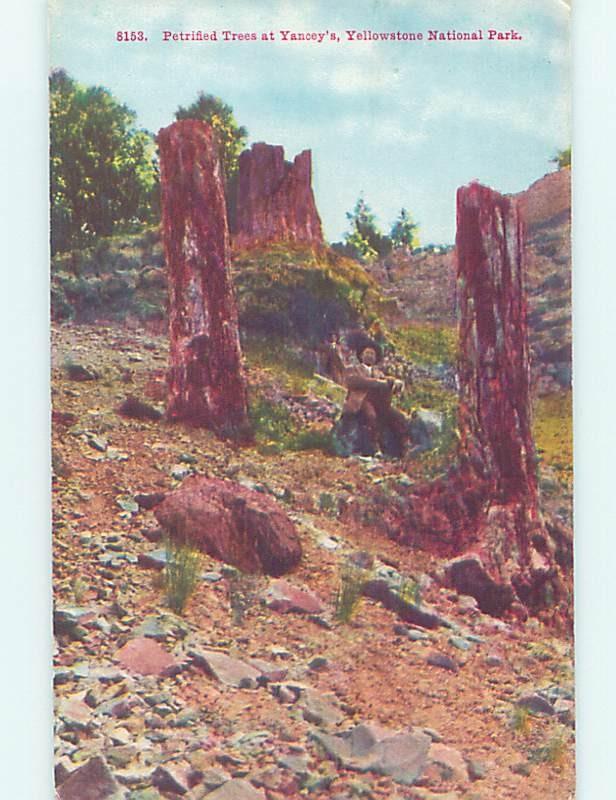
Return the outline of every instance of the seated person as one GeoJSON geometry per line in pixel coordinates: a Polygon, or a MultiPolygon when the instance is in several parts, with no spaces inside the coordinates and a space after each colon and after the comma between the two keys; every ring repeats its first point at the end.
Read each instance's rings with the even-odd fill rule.
{"type": "Polygon", "coordinates": [[[355,440],[345,449],[351,452],[358,452],[371,456],[380,451],[394,457],[402,457],[406,453],[409,437],[409,420],[402,412],[392,407],[391,401],[394,394],[402,391],[404,385],[402,381],[386,375],[377,368],[377,363],[383,358],[380,346],[371,339],[365,338],[359,342],[356,349],[359,365],[348,367],[345,371],[345,382],[348,392],[343,406],[342,415],[337,432],[338,438],[355,440]]]}

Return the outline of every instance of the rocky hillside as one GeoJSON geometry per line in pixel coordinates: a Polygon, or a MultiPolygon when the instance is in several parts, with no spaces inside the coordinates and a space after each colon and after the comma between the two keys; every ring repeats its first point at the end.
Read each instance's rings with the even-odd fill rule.
{"type": "MultiPolygon", "coordinates": [[[[318,449],[294,449],[271,417],[255,447],[236,448],[203,431],[165,423],[160,417],[167,338],[123,328],[64,324],[53,331],[54,585],[57,793],[59,800],[82,800],[87,796],[131,800],[252,800],[381,798],[385,800],[509,800],[572,797],[574,782],[572,641],[535,620],[499,620],[481,613],[475,600],[439,586],[440,561],[430,554],[396,544],[378,531],[377,520],[348,513],[357,502],[368,505],[373,494],[392,499],[425,476],[431,456],[401,466],[397,461],[333,457],[318,449]],[[164,566],[176,557],[165,546],[156,508],[162,498],[190,488],[193,474],[205,481],[227,481],[266,517],[272,503],[294,528],[304,556],[295,571],[284,578],[242,575],[212,556],[202,556],[196,589],[182,615],[172,611],[164,566]],[[149,411],[125,402],[128,395],[145,400],[149,411]]],[[[276,410],[329,426],[336,401],[324,398],[316,383],[297,385],[301,372],[274,359],[266,362],[253,357],[248,380],[276,410]]],[[[558,481],[552,481],[552,502],[567,503],[558,481]]],[[[223,528],[213,520],[208,536],[219,536],[223,528]]]]}
{"type": "Polygon", "coordinates": [[[526,224],[527,252],[527,285],[529,293],[529,316],[531,344],[539,392],[544,393],[555,387],[568,388],[571,384],[571,351],[572,343],[571,310],[571,176],[569,168],[545,176],[516,198],[521,202],[526,224]]]}

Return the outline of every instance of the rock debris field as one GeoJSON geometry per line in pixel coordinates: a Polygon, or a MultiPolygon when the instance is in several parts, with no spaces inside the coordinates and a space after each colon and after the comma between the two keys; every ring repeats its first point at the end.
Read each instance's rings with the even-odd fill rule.
{"type": "MultiPolygon", "coordinates": [[[[167,338],[119,328],[65,324],[53,328],[54,653],[56,790],[59,800],[262,799],[296,798],[403,798],[419,800],[572,799],[574,786],[574,717],[571,637],[535,620],[503,620],[481,613],[475,600],[443,587],[437,580],[440,564],[436,556],[401,545],[340,513],[345,503],[391,481],[406,485],[414,479],[394,461],[365,458],[342,459],[317,451],[268,453],[253,446],[234,446],[205,431],[162,419],[167,338]],[[211,554],[226,545],[221,532],[206,543],[197,587],[180,616],[167,607],[163,577],[168,556],[159,519],[170,495],[201,480],[218,486],[232,483],[261,521],[269,547],[272,535],[298,537],[285,545],[295,568],[283,576],[269,574],[265,556],[226,551],[225,562],[211,554]],[[340,619],[340,581],[353,570],[367,578],[352,614],[340,619]],[[128,396],[147,402],[149,418],[139,419],[118,411],[128,396]],[[261,559],[262,573],[245,574],[228,565],[248,556],[261,559]],[[289,530],[266,524],[274,506],[289,522],[289,530]]],[[[264,379],[257,366],[250,366],[249,386],[264,379]]],[[[226,531],[213,517],[206,530],[226,531]]],[[[321,405],[304,397],[317,416],[321,405]]]]}

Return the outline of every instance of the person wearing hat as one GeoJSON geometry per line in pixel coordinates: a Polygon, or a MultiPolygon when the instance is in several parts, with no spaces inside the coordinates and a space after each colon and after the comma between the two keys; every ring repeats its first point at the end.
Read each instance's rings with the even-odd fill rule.
{"type": "Polygon", "coordinates": [[[342,411],[342,422],[347,425],[355,419],[363,430],[367,439],[364,455],[373,455],[379,451],[392,451],[392,446],[385,446],[385,435],[387,431],[393,437],[395,454],[401,456],[405,454],[409,435],[409,421],[402,412],[392,407],[391,401],[394,394],[402,391],[404,385],[402,381],[385,375],[376,365],[382,360],[382,350],[378,343],[365,337],[356,345],[356,353],[359,363],[346,369],[345,380],[347,394],[342,411]]]}

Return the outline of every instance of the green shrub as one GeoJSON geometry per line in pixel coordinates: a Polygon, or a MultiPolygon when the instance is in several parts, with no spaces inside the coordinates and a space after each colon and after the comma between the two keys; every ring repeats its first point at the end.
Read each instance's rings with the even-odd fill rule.
{"type": "Polygon", "coordinates": [[[234,260],[234,283],[237,294],[241,327],[244,331],[289,339],[311,345],[325,341],[332,332],[361,323],[370,324],[382,299],[376,284],[359,264],[326,250],[316,255],[313,250],[285,245],[274,245],[266,249],[239,253],[234,260]]]}
{"type": "Polygon", "coordinates": [[[515,734],[526,735],[530,732],[531,720],[531,715],[529,709],[523,706],[515,706],[512,712],[510,720],[510,725],[515,734]]]}
{"type": "Polygon", "coordinates": [[[529,756],[529,760],[533,763],[547,763],[560,768],[566,760],[567,750],[567,743],[564,733],[555,733],[547,742],[546,744],[532,750],[529,756]]]}
{"type": "Polygon", "coordinates": [[[407,603],[411,603],[416,605],[420,605],[422,600],[421,593],[421,588],[418,582],[411,578],[403,575],[401,575],[400,582],[397,591],[399,598],[407,603]]]}
{"type": "Polygon", "coordinates": [[[347,623],[352,619],[359,605],[361,599],[362,591],[364,585],[370,576],[365,570],[348,563],[341,567],[339,575],[339,583],[335,598],[335,607],[334,616],[337,621],[347,623]]]}
{"type": "Polygon", "coordinates": [[[166,542],[165,590],[167,603],[170,608],[178,614],[182,614],[189,599],[200,581],[202,556],[200,552],[185,544],[178,544],[169,539],[166,542]]]}

